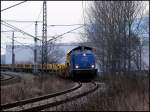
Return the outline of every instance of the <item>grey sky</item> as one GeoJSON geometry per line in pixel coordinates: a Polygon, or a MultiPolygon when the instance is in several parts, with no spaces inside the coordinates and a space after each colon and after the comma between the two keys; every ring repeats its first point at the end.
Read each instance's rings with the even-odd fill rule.
{"type": "MultiPolygon", "coordinates": [[[[48,25],[53,24],[83,24],[82,17],[82,2],[80,1],[48,1],[47,4],[47,23],[48,25]]],[[[29,20],[36,21],[37,19],[42,21],[42,13],[40,15],[40,11],[42,12],[42,1],[29,1],[13,8],[7,10],[1,13],[1,19],[4,20],[29,20]]],[[[64,26],[58,27],[60,26],[56,27],[48,27],[48,33],[47,31],[48,36],[52,36],[59,35],[70,30],[80,26],[64,26]]],[[[10,21],[10,25],[11,24],[33,35],[34,35],[34,23],[11,23],[10,21]]],[[[67,34],[62,37],[65,37],[58,41],[61,42],[77,42],[78,38],[79,40],[80,35],[76,34],[67,34]]],[[[11,41],[9,38],[11,38],[11,32],[8,33],[1,33],[2,35],[2,46],[6,47],[5,46],[6,43],[11,43],[11,41]],[[9,35],[10,37],[8,38],[9,35]]],[[[3,9],[7,7],[20,2],[21,1],[11,1],[13,2],[7,1],[2,1],[1,4],[1,9],[3,9]]],[[[25,43],[33,43],[33,39],[30,37],[28,37],[27,38],[25,34],[24,37],[27,39],[20,38],[16,38],[17,41],[25,43]]],[[[38,36],[41,36],[42,34],[42,25],[40,22],[38,25],[38,36]]],[[[10,30],[10,28],[6,28],[5,26],[2,26],[2,30],[10,30]]],[[[24,36],[19,33],[15,33],[16,36],[24,36]]],[[[77,32],[81,31],[80,30],[80,29],[76,31],[77,32]]]]}
{"type": "MultiPolygon", "coordinates": [[[[48,25],[55,24],[83,24],[83,18],[82,1],[48,1],[47,4],[47,23],[48,25]]],[[[41,12],[40,17],[39,14],[42,8],[42,1],[28,1],[18,6],[12,8],[5,11],[1,12],[1,19],[4,20],[27,20],[36,21],[37,19],[42,21],[42,14],[41,12]]],[[[80,26],[62,26],[60,27],[48,27],[48,33],[47,31],[48,36],[52,36],[59,35],[70,30],[80,26]]],[[[34,23],[14,23],[8,22],[11,24],[33,35],[34,35],[34,23]]],[[[59,40],[59,42],[78,42],[80,38],[80,35],[78,34],[74,34],[70,33],[63,36],[64,38],[59,40]]],[[[25,36],[20,33],[15,33],[15,36],[19,38],[14,39],[22,43],[34,43],[33,38],[25,36]],[[20,38],[18,37],[24,37],[27,39],[20,38]]],[[[1,46],[4,47],[8,44],[11,43],[11,32],[7,33],[1,33],[1,46]]],[[[3,9],[12,5],[21,2],[19,1],[1,1],[1,9],[3,9]]],[[[40,22],[38,25],[38,36],[41,36],[42,34],[42,25],[40,22]]],[[[1,26],[2,30],[12,30],[9,28],[7,28],[2,25],[1,26]]],[[[148,4],[146,8],[148,10],[149,6],[149,2],[147,1],[144,2],[147,4],[148,4]]],[[[78,29],[80,30],[73,31],[76,32],[82,32],[82,29],[78,29]]],[[[5,51],[5,49],[1,49],[1,50],[2,55],[5,51]]],[[[14,43],[17,44],[19,43],[14,43]]]]}

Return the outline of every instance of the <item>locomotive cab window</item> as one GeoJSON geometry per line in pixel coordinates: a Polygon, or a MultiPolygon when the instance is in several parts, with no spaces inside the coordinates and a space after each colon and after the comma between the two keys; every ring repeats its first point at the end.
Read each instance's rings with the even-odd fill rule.
{"type": "Polygon", "coordinates": [[[86,53],[92,53],[92,51],[90,50],[85,49],[83,52],[86,53]]]}

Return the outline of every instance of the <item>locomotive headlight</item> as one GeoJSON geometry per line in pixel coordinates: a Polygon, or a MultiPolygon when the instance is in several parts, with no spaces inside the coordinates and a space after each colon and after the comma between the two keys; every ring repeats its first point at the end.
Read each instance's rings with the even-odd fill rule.
{"type": "Polygon", "coordinates": [[[94,68],[94,65],[91,65],[92,68],[94,68]]]}
{"type": "Polygon", "coordinates": [[[78,69],[80,67],[77,65],[74,67],[78,69]]]}
{"type": "Polygon", "coordinates": [[[85,52],[83,55],[84,56],[86,56],[85,52]]]}

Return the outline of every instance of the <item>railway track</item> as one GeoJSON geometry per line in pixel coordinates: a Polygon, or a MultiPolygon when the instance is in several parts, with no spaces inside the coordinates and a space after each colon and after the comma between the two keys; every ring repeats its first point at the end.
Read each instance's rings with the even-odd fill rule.
{"type": "Polygon", "coordinates": [[[18,76],[11,74],[3,72],[1,74],[1,86],[2,86],[14,83],[19,82],[21,78],[18,76]]]}
{"type": "Polygon", "coordinates": [[[93,82],[94,83],[82,84],[84,83],[79,83],[74,87],[70,89],[60,92],[59,92],[52,94],[47,95],[38,97],[37,98],[33,98],[25,100],[19,101],[13,103],[5,104],[1,105],[1,110],[4,111],[36,111],[43,110],[47,108],[55,107],[55,106],[63,104],[81,97],[85,96],[90,93],[96,91],[94,90],[98,89],[98,85],[97,84],[93,82]]]}
{"type": "Polygon", "coordinates": [[[14,76],[9,74],[3,73],[1,75],[1,81],[6,81],[10,80],[14,78],[14,76]]]}

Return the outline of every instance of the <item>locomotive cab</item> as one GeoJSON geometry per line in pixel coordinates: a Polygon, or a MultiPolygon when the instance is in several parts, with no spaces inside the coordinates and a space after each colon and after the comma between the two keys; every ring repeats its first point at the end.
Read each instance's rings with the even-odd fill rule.
{"type": "Polygon", "coordinates": [[[83,46],[80,46],[74,49],[70,52],[70,61],[69,72],[71,77],[76,78],[84,79],[86,78],[90,79],[94,77],[95,75],[96,77],[97,72],[95,61],[95,56],[92,48],[83,46]]]}

